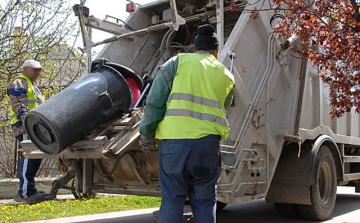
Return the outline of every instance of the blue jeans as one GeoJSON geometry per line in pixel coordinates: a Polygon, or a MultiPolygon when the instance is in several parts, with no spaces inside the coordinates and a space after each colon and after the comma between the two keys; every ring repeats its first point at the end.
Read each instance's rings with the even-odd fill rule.
{"type": "MultiPolygon", "coordinates": [[[[33,195],[38,191],[35,187],[35,182],[34,178],[41,164],[42,159],[27,159],[19,158],[18,175],[20,182],[19,190],[18,191],[18,195],[22,198],[26,198],[33,195]]],[[[16,137],[19,142],[20,142],[24,140],[24,135],[20,135],[16,137]]]]}
{"type": "Polygon", "coordinates": [[[212,223],[216,222],[216,184],[221,172],[221,160],[219,140],[219,136],[215,135],[210,135],[197,139],[169,139],[162,142],[159,153],[159,177],[161,189],[162,201],[158,222],[161,223],[181,223],[182,219],[184,203],[187,196],[189,196],[191,206],[194,217],[195,223],[212,223]]]}

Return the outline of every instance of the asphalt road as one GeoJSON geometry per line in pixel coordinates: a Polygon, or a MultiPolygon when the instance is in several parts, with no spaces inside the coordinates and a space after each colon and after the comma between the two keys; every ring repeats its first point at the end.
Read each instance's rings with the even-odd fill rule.
{"type": "MultiPolygon", "coordinates": [[[[294,219],[284,218],[278,215],[273,205],[264,201],[266,200],[257,200],[236,204],[228,205],[222,212],[218,213],[217,222],[222,223],[286,223],[313,222],[300,219],[294,219]]],[[[360,223],[360,194],[354,194],[354,187],[338,187],[338,191],[337,200],[334,212],[330,219],[323,222],[332,223],[360,223]]],[[[154,218],[152,212],[156,209],[148,209],[146,210],[141,210],[125,212],[119,212],[103,214],[100,215],[76,217],[64,219],[59,219],[51,221],[41,221],[44,222],[79,222],[102,223],[155,223],[158,221],[154,218]]]]}

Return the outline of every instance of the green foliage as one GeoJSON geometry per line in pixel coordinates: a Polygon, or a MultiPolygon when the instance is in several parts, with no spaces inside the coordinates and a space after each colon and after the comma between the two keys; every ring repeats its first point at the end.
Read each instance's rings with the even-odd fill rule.
{"type": "Polygon", "coordinates": [[[161,202],[161,198],[154,197],[132,196],[126,196],[113,198],[102,196],[104,197],[77,200],[55,201],[48,201],[32,205],[14,205],[0,206],[0,218],[5,222],[17,222],[41,220],[65,217],[83,215],[102,213],[147,208],[159,207],[161,202]]]}

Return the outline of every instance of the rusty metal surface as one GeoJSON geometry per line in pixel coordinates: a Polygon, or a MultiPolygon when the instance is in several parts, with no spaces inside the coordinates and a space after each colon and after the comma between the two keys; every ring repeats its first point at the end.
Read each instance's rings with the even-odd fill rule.
{"type": "MultiPolygon", "coordinates": [[[[145,185],[153,183],[158,177],[158,160],[156,151],[151,152],[148,156],[141,151],[130,150],[123,155],[117,167],[115,167],[115,171],[108,177],[113,181],[121,181],[125,183],[133,182],[141,185],[145,185]]],[[[102,159],[97,161],[103,173],[109,174],[116,164],[117,159],[102,159]]],[[[94,178],[94,182],[103,182],[103,176],[97,172],[94,178]]]]}
{"type": "Polygon", "coordinates": [[[343,158],[343,162],[348,163],[360,163],[360,156],[344,156],[343,158]]]}
{"type": "Polygon", "coordinates": [[[100,159],[105,158],[108,156],[121,155],[121,153],[128,149],[132,144],[137,142],[139,138],[139,133],[138,126],[143,116],[143,110],[141,109],[135,109],[131,114],[126,114],[122,117],[117,117],[105,124],[100,126],[91,133],[88,134],[84,139],[77,142],[72,145],[58,155],[49,155],[42,152],[29,140],[23,141],[21,144],[23,148],[23,156],[26,158],[38,159],[47,158],[56,158],[60,157],[63,159],[100,159]]]}
{"type": "Polygon", "coordinates": [[[312,155],[311,152],[311,147],[306,147],[305,144],[301,150],[301,155],[298,159],[298,146],[286,147],[283,150],[272,181],[271,185],[267,194],[266,199],[268,202],[285,203],[293,203],[309,205],[311,204],[310,196],[311,174],[311,160],[312,155]]]}
{"type": "Polygon", "coordinates": [[[353,173],[351,174],[344,174],[343,181],[349,181],[356,180],[360,179],[360,173],[353,173]]]}
{"type": "MultiPolygon", "coordinates": [[[[151,148],[151,153],[147,155],[141,151],[138,141],[140,137],[138,127],[143,115],[143,110],[140,108],[133,111],[131,115],[127,114],[122,117],[118,117],[99,127],[82,140],[71,146],[61,153],[55,156],[50,156],[40,151],[29,141],[23,142],[24,150],[24,155],[29,158],[61,158],[63,162],[68,163],[76,169],[77,184],[76,188],[78,193],[88,193],[92,187],[99,189],[99,185],[107,185],[112,192],[116,188],[121,188],[121,190],[130,190],[137,194],[143,194],[136,189],[128,187],[142,187],[151,185],[154,189],[154,193],[158,195],[158,157],[156,148],[151,148]],[[94,167],[91,166],[94,162],[94,167]]],[[[158,148],[162,142],[157,141],[158,148]]]]}
{"type": "Polygon", "coordinates": [[[102,184],[98,183],[94,184],[94,186],[93,191],[97,193],[104,193],[125,194],[130,195],[149,196],[160,197],[161,195],[161,191],[159,186],[157,185],[149,185],[145,186],[137,185],[124,185],[118,184],[121,182],[114,182],[112,183],[106,183],[102,184]]]}

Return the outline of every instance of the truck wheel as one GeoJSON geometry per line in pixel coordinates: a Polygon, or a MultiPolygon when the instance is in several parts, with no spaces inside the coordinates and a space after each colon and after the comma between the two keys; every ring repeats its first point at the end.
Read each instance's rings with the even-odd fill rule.
{"type": "Polygon", "coordinates": [[[288,218],[300,218],[301,216],[299,212],[298,208],[296,204],[295,204],[277,203],[274,203],[274,205],[278,213],[282,216],[288,218]]]}
{"type": "Polygon", "coordinates": [[[312,205],[298,205],[299,212],[303,218],[315,220],[324,220],[330,217],[333,211],[335,204],[336,198],[337,180],[336,176],[335,163],[332,152],[326,145],[322,145],[320,148],[316,157],[315,167],[313,171],[313,180],[314,184],[310,188],[310,197],[312,205]]]}
{"type": "Polygon", "coordinates": [[[224,203],[218,201],[217,204],[217,211],[222,211],[227,205],[228,204],[224,203]]]}

